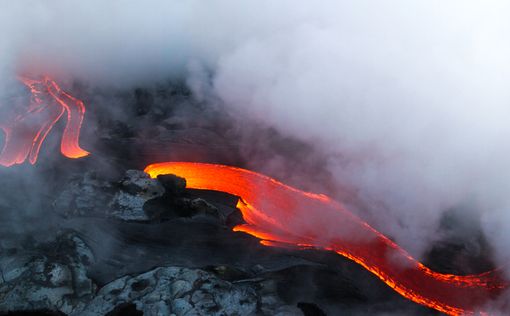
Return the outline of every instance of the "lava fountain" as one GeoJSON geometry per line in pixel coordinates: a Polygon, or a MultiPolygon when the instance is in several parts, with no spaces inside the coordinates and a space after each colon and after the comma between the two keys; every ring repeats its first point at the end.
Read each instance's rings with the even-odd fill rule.
{"type": "Polygon", "coordinates": [[[32,165],[36,162],[43,142],[48,134],[64,113],[67,113],[67,120],[61,142],[61,153],[68,158],[80,158],[90,154],[79,146],[79,139],[81,127],[86,109],[82,101],[62,90],[56,82],[47,76],[44,76],[38,80],[25,77],[19,77],[20,81],[29,88],[32,95],[28,107],[22,110],[16,109],[9,114],[0,119],[0,127],[3,131],[5,136],[4,145],[0,155],[0,164],[7,167],[25,162],[27,158],[32,165]]]}
{"type": "Polygon", "coordinates": [[[153,179],[162,174],[172,174],[185,178],[188,188],[221,191],[240,197],[237,206],[241,211],[246,224],[236,226],[233,230],[247,233],[261,239],[264,245],[311,247],[333,251],[359,264],[372,273],[405,298],[450,315],[468,315],[478,313],[485,314],[484,307],[492,300],[496,299],[508,286],[500,271],[496,270],[477,275],[462,276],[435,272],[423,265],[395,243],[348,210],[341,204],[324,195],[305,192],[286,185],[271,178],[248,170],[223,165],[183,162],[166,162],[147,166],[145,170],[153,179]]]}

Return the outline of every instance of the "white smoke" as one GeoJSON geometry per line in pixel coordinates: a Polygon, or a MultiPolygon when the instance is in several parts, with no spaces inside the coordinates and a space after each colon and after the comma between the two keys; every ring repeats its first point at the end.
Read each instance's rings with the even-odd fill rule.
{"type": "MultiPolygon", "coordinates": [[[[292,27],[244,41],[234,50],[221,57],[214,82],[216,91],[227,103],[285,132],[322,145],[325,151],[341,156],[341,159],[332,158],[330,166],[338,176],[338,180],[356,187],[365,198],[378,202],[374,217],[385,223],[385,229],[407,248],[418,254],[433,237],[437,223],[443,211],[467,200],[477,203],[489,232],[493,233],[493,221],[502,225],[510,225],[509,216],[505,216],[510,187],[505,181],[509,173],[508,118],[510,114],[508,87],[510,42],[506,37],[510,25],[504,16],[505,5],[495,3],[491,6],[462,2],[415,4],[366,1],[321,6],[292,27]]],[[[508,239],[500,236],[497,241],[507,245],[508,239]]]]}
{"type": "Polygon", "coordinates": [[[366,211],[384,232],[394,237],[402,246],[418,257],[434,237],[439,220],[446,209],[468,203],[474,205],[501,262],[510,256],[510,92],[510,35],[509,3],[505,1],[328,1],[162,1],[61,1],[5,1],[0,4],[0,70],[45,72],[62,79],[75,78],[106,85],[129,85],[187,74],[198,94],[217,97],[237,113],[319,146],[330,158],[328,167],[340,182],[356,189],[362,198],[371,202],[372,208],[366,211]]]}

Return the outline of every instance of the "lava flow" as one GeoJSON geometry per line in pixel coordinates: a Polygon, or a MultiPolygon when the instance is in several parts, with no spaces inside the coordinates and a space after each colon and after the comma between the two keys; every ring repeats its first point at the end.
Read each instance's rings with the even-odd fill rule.
{"type": "Polygon", "coordinates": [[[333,251],[354,261],[375,275],[398,293],[410,300],[450,315],[468,315],[476,313],[485,314],[484,307],[507,288],[508,284],[497,270],[477,275],[461,276],[434,272],[418,261],[392,241],[350,212],[342,205],[326,196],[302,191],[286,185],[266,176],[248,170],[221,165],[184,162],[168,162],[149,165],[145,170],[153,179],[161,174],[172,174],[185,178],[188,188],[222,191],[240,197],[237,206],[241,211],[246,224],[236,226],[233,230],[247,233],[261,239],[264,245],[287,245],[311,247],[333,251]]]}
{"type": "Polygon", "coordinates": [[[61,89],[56,82],[46,76],[38,80],[23,77],[19,77],[20,81],[30,89],[32,95],[29,106],[23,109],[15,109],[12,113],[1,118],[0,127],[4,133],[4,145],[0,155],[0,164],[7,167],[25,162],[27,158],[32,165],[36,163],[41,146],[46,137],[53,127],[66,111],[67,119],[61,142],[61,153],[68,158],[80,158],[90,154],[79,146],[79,136],[85,112],[85,107],[82,101],[75,98],[61,89]]]}

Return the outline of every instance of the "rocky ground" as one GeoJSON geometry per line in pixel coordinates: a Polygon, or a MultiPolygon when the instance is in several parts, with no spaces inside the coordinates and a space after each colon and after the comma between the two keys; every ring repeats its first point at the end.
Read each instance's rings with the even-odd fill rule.
{"type": "MultiPolygon", "coordinates": [[[[140,170],[148,163],[170,160],[218,162],[265,170],[245,159],[251,157],[258,161],[285,161],[286,168],[277,168],[282,174],[272,174],[292,182],[301,177],[292,177],[297,170],[309,175],[309,184],[327,187],[328,175],[315,166],[322,161],[307,146],[288,139],[281,139],[271,131],[243,124],[243,130],[228,116],[214,107],[207,107],[191,99],[188,91],[178,85],[154,90],[140,90],[115,97],[115,102],[125,104],[124,115],[112,113],[112,96],[96,92],[93,99],[78,95],[90,105],[87,120],[96,123],[83,126],[84,147],[92,151],[92,156],[79,160],[71,160],[61,157],[56,149],[52,154],[51,136],[36,166],[23,165],[0,171],[0,315],[189,315],[435,315],[432,311],[405,300],[361,267],[335,254],[313,250],[279,249],[260,245],[256,238],[231,231],[242,219],[235,207],[238,198],[221,193],[185,189],[185,180],[170,176],[151,179],[140,170]],[[307,152],[307,159],[295,152],[307,152]]],[[[451,223],[459,220],[453,210],[440,228],[448,240],[433,247],[426,262],[441,272],[479,272],[491,267],[482,235],[458,235],[451,223]]]]}
{"type": "Polygon", "coordinates": [[[364,270],[335,255],[311,250],[278,249],[261,246],[255,238],[231,231],[231,227],[242,220],[234,207],[237,198],[218,193],[185,190],[185,181],[171,175],[154,180],[141,171],[129,170],[117,182],[110,182],[86,172],[80,177],[72,177],[52,204],[52,212],[58,220],[53,232],[44,238],[38,238],[22,233],[11,232],[2,239],[0,251],[0,312],[9,313],[24,311],[57,312],[67,315],[323,315],[327,312],[335,314],[338,308],[367,314],[372,310],[403,308],[422,310],[394,294],[364,270]]]}
{"type": "Polygon", "coordinates": [[[38,245],[31,254],[2,257],[2,282],[0,286],[0,310],[9,311],[52,310],[68,315],[117,315],[133,314],[146,315],[253,315],[260,313],[275,315],[294,315],[300,313],[298,308],[284,304],[275,292],[275,288],[271,283],[261,279],[241,280],[234,282],[225,281],[214,274],[200,269],[192,269],[180,267],[159,267],[144,273],[124,276],[110,282],[99,288],[87,275],[87,269],[96,261],[91,250],[75,232],[66,232],[58,236],[56,240],[48,244],[38,245]],[[37,249],[44,250],[36,256],[37,249]]]}

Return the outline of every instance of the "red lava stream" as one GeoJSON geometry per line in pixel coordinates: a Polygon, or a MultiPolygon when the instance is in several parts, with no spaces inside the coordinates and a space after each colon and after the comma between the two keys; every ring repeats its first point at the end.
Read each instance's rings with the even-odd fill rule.
{"type": "Polygon", "coordinates": [[[4,145],[0,155],[0,165],[7,167],[25,162],[27,158],[32,165],[36,162],[43,142],[48,134],[64,113],[67,113],[67,120],[61,142],[61,153],[68,158],[80,158],[90,154],[79,146],[80,131],[85,112],[85,107],[82,101],[75,98],[61,89],[51,78],[45,76],[38,80],[25,77],[19,77],[20,81],[29,88],[32,94],[30,104],[21,111],[14,111],[0,119],[0,128],[4,133],[4,145]]]}
{"type": "Polygon", "coordinates": [[[461,276],[434,272],[415,259],[403,249],[348,210],[341,204],[324,195],[305,192],[289,186],[269,177],[247,170],[223,165],[185,162],[164,162],[147,166],[145,170],[153,179],[162,174],[173,174],[186,179],[188,188],[221,191],[240,197],[237,206],[241,211],[246,224],[236,226],[234,230],[250,234],[262,240],[263,245],[288,245],[312,247],[332,251],[350,259],[364,267],[405,298],[450,315],[468,315],[476,313],[487,314],[484,308],[490,301],[496,299],[509,285],[498,270],[476,275],[461,276]]]}

